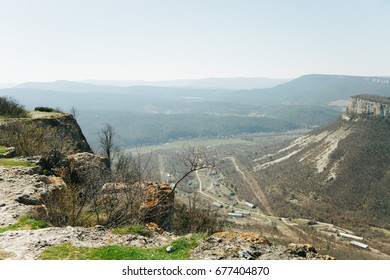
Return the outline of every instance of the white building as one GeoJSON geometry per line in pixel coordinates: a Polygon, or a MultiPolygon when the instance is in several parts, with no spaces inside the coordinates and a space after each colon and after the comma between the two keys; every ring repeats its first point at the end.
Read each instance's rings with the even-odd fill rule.
{"type": "Polygon", "coordinates": [[[345,233],[340,233],[337,235],[343,238],[347,238],[356,240],[361,241],[363,240],[363,237],[361,237],[345,233]]]}

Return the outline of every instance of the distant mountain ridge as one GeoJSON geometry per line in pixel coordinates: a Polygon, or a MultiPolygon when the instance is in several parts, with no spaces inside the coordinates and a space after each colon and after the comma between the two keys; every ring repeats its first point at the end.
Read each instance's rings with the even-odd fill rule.
{"type": "Polygon", "coordinates": [[[232,78],[213,78],[191,79],[172,80],[162,81],[154,81],[132,80],[125,81],[105,80],[84,80],[86,82],[98,85],[132,86],[154,86],[175,87],[194,88],[217,89],[242,90],[254,89],[263,88],[270,88],[283,83],[290,81],[290,79],[277,79],[273,78],[253,77],[234,77],[232,78]]]}
{"type": "Polygon", "coordinates": [[[115,92],[120,91],[120,87],[113,86],[107,85],[97,85],[90,83],[62,80],[51,82],[28,82],[19,84],[13,88],[20,89],[31,89],[48,90],[64,92],[115,92]]]}
{"type": "MultiPolygon", "coordinates": [[[[95,142],[97,137],[96,132],[106,123],[111,123],[115,129],[121,129],[124,123],[128,123],[136,119],[145,119],[143,114],[147,114],[147,119],[155,118],[159,119],[164,115],[170,115],[188,119],[192,118],[196,124],[205,114],[219,119],[210,122],[219,124],[224,116],[227,123],[231,116],[249,118],[245,121],[257,122],[270,118],[278,122],[292,122],[296,127],[311,128],[315,126],[322,125],[337,117],[348,97],[366,93],[390,97],[390,78],[382,77],[363,77],[315,74],[317,75],[306,75],[288,82],[269,88],[246,90],[236,90],[212,88],[153,86],[119,86],[99,85],[83,82],[59,81],[48,83],[25,83],[13,88],[0,89],[0,96],[11,96],[18,100],[29,109],[39,106],[60,107],[67,112],[74,105],[81,113],[78,120],[85,133],[87,138],[91,143],[95,142]],[[332,106],[335,102],[339,106],[332,106]]],[[[139,122],[133,122],[132,126],[127,128],[129,134],[121,140],[120,145],[126,147],[127,143],[134,143],[135,139],[129,140],[130,131],[138,131],[137,139],[141,139],[142,129],[150,129],[135,127],[139,122]]],[[[208,132],[197,136],[205,137],[211,134],[208,132]]],[[[167,134],[182,137],[173,131],[167,134]]],[[[139,146],[150,142],[139,142],[139,146]]],[[[198,126],[194,131],[200,131],[198,126]]],[[[237,134],[245,132],[241,130],[237,134]]],[[[172,124],[167,125],[174,128],[172,124]]],[[[174,139],[164,139],[169,141],[174,139]]]]}
{"type": "MultiPolygon", "coordinates": [[[[175,87],[150,85],[126,86],[100,85],[82,82],[64,81],[46,82],[48,83],[32,82],[24,83],[17,86],[13,89],[25,89],[46,90],[64,92],[73,92],[77,93],[82,92],[131,95],[146,99],[151,98],[175,99],[185,97],[200,98],[205,101],[220,102],[236,104],[244,104],[253,106],[266,105],[329,105],[330,102],[338,100],[346,100],[351,96],[361,94],[373,94],[385,96],[390,96],[390,78],[382,77],[368,77],[314,74],[312,75],[306,75],[270,88],[243,90],[233,90],[218,88],[175,87]]],[[[202,80],[188,80],[194,83],[201,83],[207,79],[202,80]]],[[[12,95],[12,89],[2,89],[0,95],[9,90],[12,95]]],[[[221,84],[224,80],[222,79],[216,79],[221,84]]]]}
{"type": "Polygon", "coordinates": [[[215,78],[193,79],[179,80],[157,81],[127,80],[129,81],[101,80],[92,80],[74,81],[60,80],[52,82],[27,82],[14,86],[17,88],[27,88],[51,90],[70,91],[74,92],[93,91],[119,91],[125,88],[141,86],[152,87],[168,87],[179,88],[202,89],[214,89],[237,90],[244,90],[264,88],[270,88],[284,83],[291,80],[285,79],[257,78],[258,77],[238,77],[236,78],[215,78]]]}

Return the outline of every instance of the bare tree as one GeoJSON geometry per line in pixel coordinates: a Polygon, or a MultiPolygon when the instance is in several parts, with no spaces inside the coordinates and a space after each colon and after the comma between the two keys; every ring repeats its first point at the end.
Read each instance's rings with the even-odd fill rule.
{"type": "Polygon", "coordinates": [[[188,176],[192,173],[201,170],[209,168],[213,168],[215,165],[215,157],[208,151],[206,147],[194,147],[187,145],[181,150],[177,154],[177,160],[179,161],[182,170],[176,173],[180,174],[173,187],[172,192],[168,194],[159,201],[156,205],[157,206],[163,202],[167,198],[172,195],[180,183],[188,176]]]}
{"type": "Polygon", "coordinates": [[[113,128],[110,124],[106,124],[101,130],[99,134],[99,145],[102,152],[102,155],[108,159],[109,161],[109,167],[111,168],[112,163],[115,152],[117,148],[114,143],[114,140],[115,132],[113,128]]]}
{"type": "Polygon", "coordinates": [[[70,114],[72,115],[74,119],[77,119],[77,117],[79,114],[79,112],[77,108],[73,106],[72,106],[70,110],[70,114]]]}
{"type": "Polygon", "coordinates": [[[181,182],[183,180],[190,174],[197,171],[208,168],[213,168],[215,165],[215,159],[210,152],[206,147],[192,147],[188,145],[182,149],[177,155],[178,161],[181,163],[183,170],[181,173],[181,175],[174,185],[173,192],[181,182]]]}
{"type": "Polygon", "coordinates": [[[143,156],[138,149],[137,152],[133,154],[129,152],[123,151],[116,152],[113,161],[112,171],[113,175],[113,181],[120,182],[126,182],[132,184],[137,183],[141,184],[149,175],[150,173],[152,157],[152,152],[148,155],[143,156]]]}

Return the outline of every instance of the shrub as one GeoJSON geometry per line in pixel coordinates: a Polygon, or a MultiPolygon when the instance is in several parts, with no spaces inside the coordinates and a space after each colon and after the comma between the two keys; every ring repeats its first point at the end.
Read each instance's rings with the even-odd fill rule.
{"type": "Polygon", "coordinates": [[[54,108],[46,107],[37,107],[33,110],[35,111],[44,112],[54,112],[61,113],[61,110],[59,108],[55,108],[54,110],[54,108]]]}
{"type": "Polygon", "coordinates": [[[53,126],[42,126],[28,120],[21,120],[21,121],[9,123],[0,127],[0,143],[6,146],[16,147],[18,156],[46,155],[54,151],[57,151],[63,153],[67,152],[71,146],[71,139],[67,133],[53,126]]]}
{"type": "Polygon", "coordinates": [[[23,106],[19,104],[16,100],[10,97],[0,97],[0,116],[12,118],[22,118],[27,117],[27,113],[23,106]]]}
{"type": "Polygon", "coordinates": [[[176,203],[175,205],[174,230],[176,234],[183,234],[201,232],[211,234],[218,232],[223,230],[225,222],[226,221],[219,217],[217,210],[211,207],[212,206],[206,207],[202,206],[198,201],[196,197],[192,198],[190,196],[188,204],[176,203]]]}

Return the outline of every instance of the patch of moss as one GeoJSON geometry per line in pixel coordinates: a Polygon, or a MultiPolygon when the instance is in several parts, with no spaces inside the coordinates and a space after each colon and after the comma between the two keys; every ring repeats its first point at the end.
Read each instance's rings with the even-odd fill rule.
{"type": "Polygon", "coordinates": [[[145,228],[145,226],[138,224],[134,224],[132,225],[128,225],[123,227],[115,228],[112,231],[112,233],[117,234],[130,234],[146,236],[150,236],[151,234],[151,232],[145,228]]]}
{"type": "Polygon", "coordinates": [[[50,226],[50,224],[43,220],[36,220],[32,219],[28,216],[21,216],[18,220],[18,222],[12,225],[10,225],[6,227],[0,228],[0,233],[1,233],[12,230],[34,230],[42,228],[45,228],[50,226]]]}
{"type": "Polygon", "coordinates": [[[38,165],[29,162],[23,161],[18,160],[10,158],[0,158],[0,166],[9,167],[19,166],[26,167],[35,167],[38,165]]]}
{"type": "Polygon", "coordinates": [[[1,146],[0,144],[0,154],[4,154],[8,151],[7,150],[5,146],[1,146]]]}

